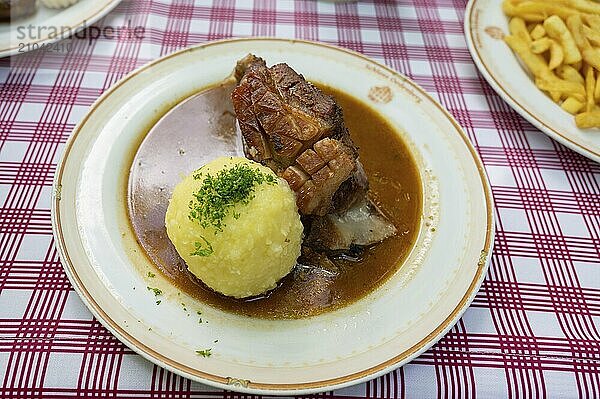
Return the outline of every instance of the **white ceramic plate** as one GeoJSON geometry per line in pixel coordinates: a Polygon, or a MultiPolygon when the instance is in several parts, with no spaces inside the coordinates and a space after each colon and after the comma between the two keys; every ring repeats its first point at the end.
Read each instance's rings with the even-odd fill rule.
{"type": "Polygon", "coordinates": [[[0,57],[4,57],[44,48],[48,51],[57,51],[64,52],[67,48],[52,48],[50,45],[68,37],[55,33],[63,31],[73,34],[91,25],[114,9],[122,0],[80,0],[79,2],[65,9],[49,9],[40,4],[38,12],[31,17],[7,23],[0,23],[0,57]],[[28,34],[30,25],[32,34],[28,34]]]}
{"type": "Polygon", "coordinates": [[[269,39],[237,39],[187,49],[158,60],[130,74],[99,99],[73,133],[56,176],[53,206],[53,226],[61,258],[72,284],[95,316],[126,345],[155,363],[184,376],[217,387],[258,394],[302,394],[343,387],[381,375],[413,359],[442,337],[460,317],[475,295],[486,273],[493,240],[492,198],[482,165],[464,133],[450,115],[418,86],[400,74],[357,53],[317,43],[269,39]],[[183,294],[158,277],[149,280],[144,276],[152,269],[133,236],[127,217],[126,188],[131,159],[144,135],[169,106],[225,78],[239,59],[250,51],[273,63],[286,62],[312,80],[327,83],[371,104],[393,124],[412,149],[419,164],[423,185],[424,211],[417,243],[399,271],[371,295],[345,308],[307,319],[278,321],[246,318],[208,307],[183,294]],[[161,306],[155,306],[148,284],[164,290],[161,306]],[[186,315],[200,308],[207,323],[199,324],[197,318],[186,315]],[[195,350],[212,346],[212,357],[197,356],[195,350]],[[372,95],[383,90],[389,94],[383,98],[372,95]]]}
{"type": "Polygon", "coordinates": [[[564,145],[595,161],[600,163],[600,129],[579,129],[575,124],[574,117],[563,110],[541,91],[535,85],[531,77],[523,68],[515,55],[502,39],[503,35],[508,34],[508,19],[504,14],[501,7],[502,0],[471,0],[466,9],[464,28],[467,44],[475,63],[482,74],[495,91],[514,109],[522,116],[543,132],[564,145]]]}

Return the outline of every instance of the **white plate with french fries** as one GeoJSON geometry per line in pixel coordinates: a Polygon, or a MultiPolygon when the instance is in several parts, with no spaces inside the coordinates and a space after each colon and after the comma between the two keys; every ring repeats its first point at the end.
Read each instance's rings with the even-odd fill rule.
{"type": "Polygon", "coordinates": [[[600,163],[600,2],[585,0],[471,0],[467,7],[465,18],[465,35],[470,52],[479,70],[497,93],[513,108],[536,127],[564,145],[595,161],[600,163]]]}

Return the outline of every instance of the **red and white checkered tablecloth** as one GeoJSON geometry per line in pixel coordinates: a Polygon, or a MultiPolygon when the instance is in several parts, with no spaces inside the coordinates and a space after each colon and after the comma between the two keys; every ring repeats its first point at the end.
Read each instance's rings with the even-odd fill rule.
{"type": "Polygon", "coordinates": [[[261,35],[318,40],[357,50],[411,77],[433,95],[455,116],[481,155],[493,188],[497,234],[489,275],[465,316],[437,345],[410,364],[374,381],[324,395],[329,397],[494,398],[600,398],[600,166],[549,139],[516,114],[492,90],[477,71],[466,48],[462,27],[466,0],[376,0],[342,3],[304,0],[126,0],[95,26],[144,26],[145,38],[74,39],[69,53],[33,53],[0,60],[0,398],[58,397],[139,398],[222,398],[234,395],[197,384],[155,366],[125,347],[93,318],[70,286],[60,262],[51,233],[50,210],[51,183],[58,159],[71,130],[101,93],[133,69],[180,48],[221,38],[261,35]]]}

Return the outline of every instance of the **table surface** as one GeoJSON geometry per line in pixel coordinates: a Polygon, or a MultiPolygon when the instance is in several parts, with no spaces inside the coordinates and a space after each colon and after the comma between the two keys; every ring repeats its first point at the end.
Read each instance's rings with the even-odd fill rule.
{"type": "Polygon", "coordinates": [[[485,164],[495,199],[496,237],[490,271],[473,303],[461,320],[438,344],[410,364],[380,378],[325,395],[329,397],[551,398],[600,397],[600,166],[543,135],[513,111],[489,87],[474,66],[462,35],[466,0],[441,0],[365,1],[338,4],[317,1],[233,0],[126,0],[96,26],[145,26],[144,39],[109,38],[72,40],[73,48],[66,54],[53,52],[25,54],[0,61],[0,398],[83,396],[87,397],[164,398],[229,397],[233,395],[187,380],[151,364],[123,345],[92,317],[71,287],[60,263],[51,231],[50,204],[52,179],[58,160],[72,129],[102,92],[132,70],[174,50],[211,40],[243,36],[273,36],[317,40],[357,50],[411,77],[435,97],[454,115],[473,143],[485,164]]]}

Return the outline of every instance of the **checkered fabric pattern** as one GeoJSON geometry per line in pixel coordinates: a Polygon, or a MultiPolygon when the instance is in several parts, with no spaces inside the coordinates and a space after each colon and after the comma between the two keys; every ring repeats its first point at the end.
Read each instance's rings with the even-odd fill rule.
{"type": "Polygon", "coordinates": [[[133,69],[177,49],[221,38],[259,35],[318,40],[359,51],[409,76],[431,93],[454,115],[481,155],[493,188],[497,232],[489,275],[467,313],[441,341],[411,364],[364,384],[318,396],[322,397],[449,398],[600,398],[600,166],[551,140],[517,115],[489,87],[474,66],[463,38],[463,22],[466,0],[372,0],[344,3],[305,0],[126,0],[95,26],[145,26],[145,39],[126,38],[72,39],[70,51],[37,52],[0,60],[0,398],[63,397],[132,398],[219,398],[244,396],[216,390],[185,379],[149,363],[119,342],[90,315],[68,282],[55,249],[50,220],[51,184],[58,160],[70,132],[92,104],[109,87],[133,69]]]}

